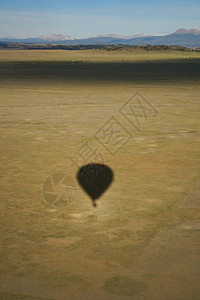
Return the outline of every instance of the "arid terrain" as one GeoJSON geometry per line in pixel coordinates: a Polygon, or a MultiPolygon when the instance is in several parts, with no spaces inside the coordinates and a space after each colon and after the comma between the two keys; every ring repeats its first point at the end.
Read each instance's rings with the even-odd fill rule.
{"type": "Polygon", "coordinates": [[[1,153],[0,256],[0,300],[37,300],[42,299],[75,300],[200,300],[200,175],[199,171],[200,127],[200,53],[183,51],[144,51],[64,50],[0,50],[1,153]],[[90,199],[79,185],[76,178],[79,167],[90,162],[102,162],[111,168],[114,174],[114,181],[97,202],[97,207],[93,207],[90,199]]]}

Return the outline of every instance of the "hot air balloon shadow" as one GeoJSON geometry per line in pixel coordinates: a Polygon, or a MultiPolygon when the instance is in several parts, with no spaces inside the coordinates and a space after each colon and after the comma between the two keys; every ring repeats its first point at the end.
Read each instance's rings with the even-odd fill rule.
{"type": "Polygon", "coordinates": [[[112,182],[114,177],[113,172],[109,167],[103,164],[93,163],[92,164],[88,164],[80,168],[77,173],[77,179],[80,185],[83,189],[90,197],[92,199],[93,205],[95,208],[96,206],[96,200],[105,192],[112,182]]]}

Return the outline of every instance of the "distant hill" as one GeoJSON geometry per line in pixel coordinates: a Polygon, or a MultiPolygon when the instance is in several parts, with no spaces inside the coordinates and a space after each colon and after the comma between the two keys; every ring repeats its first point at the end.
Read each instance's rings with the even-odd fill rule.
{"type": "Polygon", "coordinates": [[[174,45],[186,47],[200,47],[200,30],[196,29],[192,29],[188,30],[182,28],[180,29],[179,29],[173,33],[163,36],[154,36],[140,37],[121,41],[123,40],[119,39],[112,42],[114,44],[137,45],[141,45],[145,44],[152,45],[165,45],[172,46],[174,45]]]}
{"type": "Polygon", "coordinates": [[[31,43],[35,44],[36,43],[43,44],[48,42],[52,43],[53,42],[59,43],[65,41],[71,41],[76,39],[68,35],[64,35],[56,33],[54,34],[49,36],[45,35],[42,35],[38,37],[34,38],[22,38],[10,37],[0,38],[0,41],[15,43],[17,42],[22,43],[31,43]]]}
{"type": "Polygon", "coordinates": [[[174,45],[186,47],[200,47],[200,30],[196,29],[191,29],[189,30],[181,28],[173,33],[163,36],[148,36],[144,34],[139,34],[130,36],[126,36],[115,34],[107,34],[95,37],[80,39],[76,39],[68,35],[56,34],[49,36],[42,36],[35,38],[27,38],[23,39],[7,37],[8,38],[0,38],[0,43],[11,43],[34,44],[43,44],[72,45],[106,45],[110,44],[117,45],[167,45],[169,46],[174,45]]]}
{"type": "Polygon", "coordinates": [[[112,33],[113,34],[106,34],[97,36],[96,38],[103,37],[111,37],[116,39],[120,38],[121,39],[129,39],[143,37],[149,36],[143,33],[139,33],[134,35],[124,36],[126,35],[120,35],[112,33]]]}
{"type": "Polygon", "coordinates": [[[70,40],[74,40],[76,39],[68,35],[64,35],[56,33],[54,34],[49,36],[43,35],[38,37],[38,39],[48,41],[59,41],[70,40]]]}
{"type": "Polygon", "coordinates": [[[133,39],[125,40],[127,41],[116,40],[111,43],[115,44],[119,44],[134,45],[141,45],[145,44],[152,45],[165,45],[172,46],[174,45],[186,47],[200,47],[200,35],[195,34],[191,33],[186,33],[180,34],[175,33],[164,36],[153,36],[141,38],[133,39]]]}
{"type": "Polygon", "coordinates": [[[187,30],[183,28],[179,29],[172,34],[191,34],[200,35],[200,30],[194,29],[187,30]]]}

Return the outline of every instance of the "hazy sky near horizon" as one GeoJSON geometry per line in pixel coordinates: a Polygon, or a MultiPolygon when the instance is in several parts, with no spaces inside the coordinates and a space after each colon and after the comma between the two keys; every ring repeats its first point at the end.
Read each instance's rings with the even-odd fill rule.
{"type": "Polygon", "coordinates": [[[187,28],[185,29],[195,28],[200,29],[200,0],[173,0],[166,1],[158,0],[141,0],[137,1],[131,0],[102,0],[98,1],[92,0],[21,0],[0,0],[0,36],[35,37],[43,34],[48,35],[55,33],[59,33],[69,35],[77,38],[81,38],[93,36],[101,34],[114,33],[129,35],[141,32],[148,34],[165,34],[170,33],[179,28],[187,28]]]}

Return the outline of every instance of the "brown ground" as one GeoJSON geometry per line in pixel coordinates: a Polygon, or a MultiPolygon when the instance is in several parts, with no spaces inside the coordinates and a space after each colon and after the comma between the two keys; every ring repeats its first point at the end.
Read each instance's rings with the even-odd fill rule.
{"type": "MultiPolygon", "coordinates": [[[[199,127],[200,61],[198,53],[177,53],[127,54],[104,54],[93,51],[43,51],[8,51],[1,51],[0,56],[1,153],[2,166],[1,171],[1,240],[0,299],[5,300],[53,299],[64,300],[68,299],[143,300],[200,300],[200,271],[199,241],[200,224],[199,127]],[[62,208],[49,206],[41,196],[44,182],[50,175],[64,171],[75,180],[77,167],[72,165],[68,157],[77,157],[77,152],[86,141],[102,155],[105,161],[113,170],[115,178],[111,186],[99,200],[97,208],[93,207],[91,201],[75,181],[78,190],[72,202],[62,208]],[[132,135],[130,141],[113,157],[93,136],[113,115],[132,135]],[[139,92],[159,113],[154,117],[140,117],[140,132],[120,114],[119,110],[135,92],[139,92]],[[78,64],[73,64],[71,60],[76,60],[78,64]]],[[[63,192],[60,186],[56,193],[63,192]]]]}

